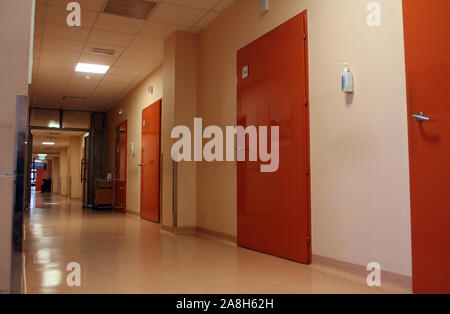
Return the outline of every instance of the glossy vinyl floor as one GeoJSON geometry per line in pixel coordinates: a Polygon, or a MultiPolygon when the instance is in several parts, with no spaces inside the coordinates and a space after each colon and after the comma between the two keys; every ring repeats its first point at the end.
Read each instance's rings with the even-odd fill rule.
{"type": "Polygon", "coordinates": [[[400,293],[405,291],[382,288],[370,288],[362,282],[315,269],[315,268],[237,247],[232,243],[201,235],[176,236],[160,230],[159,225],[144,221],[134,216],[102,211],[82,210],[81,202],[33,192],[32,207],[25,221],[24,268],[25,293],[191,293],[195,294],[214,293],[400,293]],[[81,265],[81,287],[67,287],[66,278],[69,273],[66,269],[67,263],[76,262],[81,265]]]}

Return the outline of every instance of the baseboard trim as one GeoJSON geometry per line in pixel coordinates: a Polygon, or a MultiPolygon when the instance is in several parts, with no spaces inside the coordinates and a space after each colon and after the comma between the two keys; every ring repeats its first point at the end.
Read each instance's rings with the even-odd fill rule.
{"type": "Polygon", "coordinates": [[[213,237],[217,239],[228,241],[233,243],[237,243],[237,238],[238,237],[227,234],[199,227],[174,227],[161,225],[160,228],[163,231],[165,231],[175,235],[203,235],[213,237]]]}
{"type": "Polygon", "coordinates": [[[141,218],[140,215],[141,214],[136,212],[130,211],[128,211],[124,214],[139,218],[141,218]]]}
{"type": "Polygon", "coordinates": [[[223,240],[235,243],[237,243],[237,238],[238,237],[227,234],[220,232],[215,231],[204,228],[198,227],[196,227],[196,231],[198,234],[202,234],[213,237],[223,240]]]}
{"type": "Polygon", "coordinates": [[[196,227],[174,227],[161,225],[160,228],[162,230],[171,233],[175,235],[192,235],[196,233],[196,227]]]}
{"type": "MultiPolygon", "coordinates": [[[[328,271],[342,273],[347,275],[354,276],[358,281],[362,280],[365,284],[368,273],[365,266],[350,263],[326,257],[318,255],[313,254],[312,259],[312,267],[323,268],[328,271]]],[[[408,276],[394,273],[386,271],[382,271],[381,274],[382,282],[381,280],[382,286],[386,285],[394,287],[397,287],[401,289],[405,289],[412,292],[412,278],[408,276]]]]}

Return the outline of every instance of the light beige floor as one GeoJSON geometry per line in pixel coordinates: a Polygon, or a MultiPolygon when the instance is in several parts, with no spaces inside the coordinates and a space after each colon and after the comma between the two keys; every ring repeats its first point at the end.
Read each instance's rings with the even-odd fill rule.
{"type": "Polygon", "coordinates": [[[320,271],[308,266],[240,248],[231,243],[203,236],[176,236],[159,230],[159,226],[133,216],[114,213],[83,210],[79,201],[69,201],[36,193],[32,200],[33,207],[25,221],[24,262],[25,285],[26,293],[191,293],[195,294],[212,293],[388,293],[408,292],[383,288],[370,288],[362,282],[320,271]],[[71,288],[66,285],[66,265],[71,262],[76,262],[81,265],[82,275],[81,287],[71,288]]]}

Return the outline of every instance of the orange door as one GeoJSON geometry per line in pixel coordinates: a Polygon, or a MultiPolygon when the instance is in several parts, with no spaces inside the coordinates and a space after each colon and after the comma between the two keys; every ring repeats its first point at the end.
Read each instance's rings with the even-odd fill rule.
{"type": "Polygon", "coordinates": [[[308,106],[306,15],[305,11],[237,52],[237,71],[238,75],[237,98],[237,121],[239,126],[280,126],[279,170],[273,173],[260,173],[260,162],[238,162],[237,171],[238,231],[238,245],[304,263],[311,263],[310,235],[309,129],[308,106]],[[248,78],[242,75],[243,71],[248,65],[248,78]]]}
{"type": "Polygon", "coordinates": [[[114,206],[117,211],[125,213],[126,211],[126,191],[127,169],[127,121],[125,121],[117,127],[116,132],[116,147],[115,170],[115,189],[114,206]]]}
{"type": "Polygon", "coordinates": [[[408,107],[410,158],[412,241],[413,285],[415,293],[450,293],[450,128],[450,0],[403,0],[408,107]]]}
{"type": "Polygon", "coordinates": [[[141,218],[158,223],[160,222],[160,148],[161,126],[160,120],[161,114],[161,100],[159,100],[142,111],[142,141],[141,164],[141,218]]]}
{"type": "Polygon", "coordinates": [[[41,191],[43,183],[44,183],[43,180],[46,179],[47,179],[47,174],[46,170],[42,170],[38,169],[37,171],[36,169],[36,191],[41,191]]]}

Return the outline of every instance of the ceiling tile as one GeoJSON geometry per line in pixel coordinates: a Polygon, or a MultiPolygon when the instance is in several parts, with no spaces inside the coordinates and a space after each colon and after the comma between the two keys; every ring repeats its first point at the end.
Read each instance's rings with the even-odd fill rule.
{"type": "Polygon", "coordinates": [[[128,87],[131,82],[117,82],[103,81],[99,84],[99,88],[106,89],[116,89],[121,92],[122,91],[126,88],[128,87]]]}
{"type": "Polygon", "coordinates": [[[213,21],[219,14],[219,13],[212,11],[210,11],[196,24],[195,25],[196,28],[200,28],[201,29],[203,28],[213,21]]]}
{"type": "Polygon", "coordinates": [[[108,87],[108,84],[104,85],[100,84],[94,92],[91,97],[98,98],[102,97],[110,99],[113,99],[120,95],[125,89],[128,85],[122,85],[121,87],[117,87],[117,85],[113,87],[108,87]]]}
{"type": "MultiPolygon", "coordinates": [[[[103,10],[105,4],[105,0],[76,0],[78,1],[75,1],[79,3],[82,10],[87,10],[97,12],[103,10]]],[[[66,0],[48,0],[48,4],[51,5],[64,6],[65,8],[70,1],[66,0]]]]}
{"type": "Polygon", "coordinates": [[[82,49],[84,45],[84,43],[80,41],[65,40],[61,39],[48,38],[44,38],[42,42],[42,44],[41,48],[44,49],[62,51],[77,53],[81,52],[82,49]]]}
{"type": "Polygon", "coordinates": [[[141,69],[135,69],[123,67],[119,67],[115,66],[108,71],[108,74],[115,75],[133,76],[137,76],[140,75],[143,70],[141,69]]]}
{"type": "Polygon", "coordinates": [[[161,3],[152,15],[150,19],[154,21],[176,24],[191,26],[199,20],[207,11],[203,10],[185,7],[178,6],[166,3],[161,3]]]}
{"type": "Polygon", "coordinates": [[[155,67],[160,65],[162,63],[160,62],[152,62],[139,60],[129,59],[121,57],[115,62],[114,67],[123,67],[135,69],[147,69],[155,67]]]}
{"type": "Polygon", "coordinates": [[[59,70],[69,70],[69,68],[72,72],[74,69],[76,64],[74,63],[62,61],[48,60],[40,60],[40,69],[45,68],[59,70]]]}
{"type": "Polygon", "coordinates": [[[130,47],[134,48],[145,49],[159,49],[163,50],[164,42],[163,38],[148,36],[143,36],[139,35],[131,42],[130,47]]]}
{"type": "Polygon", "coordinates": [[[137,76],[125,76],[121,75],[107,74],[104,78],[103,82],[110,82],[125,83],[129,84],[130,83],[137,78],[135,77],[137,76]]]}
{"type": "Polygon", "coordinates": [[[96,23],[94,27],[97,29],[121,33],[134,34],[138,32],[145,23],[145,21],[137,19],[125,17],[109,14],[101,13],[98,18],[96,23]]]}
{"type": "Polygon", "coordinates": [[[96,87],[96,85],[82,84],[80,84],[76,82],[69,82],[69,83],[66,90],[66,95],[64,96],[79,97],[88,97],[92,94],[96,87]]]}
{"type": "Polygon", "coordinates": [[[188,7],[201,9],[210,10],[217,4],[221,1],[219,0],[168,0],[164,2],[167,3],[179,5],[188,7]]]}
{"type": "Polygon", "coordinates": [[[235,2],[235,0],[221,0],[215,8],[214,6],[214,11],[218,11],[219,12],[224,10],[229,7],[229,6],[235,2]]]}
{"type": "Polygon", "coordinates": [[[163,49],[160,49],[160,47],[153,47],[155,48],[147,49],[127,48],[122,55],[122,57],[130,59],[140,60],[147,61],[152,61],[157,62],[163,58],[163,49]]]}
{"type": "Polygon", "coordinates": [[[82,54],[80,57],[79,62],[84,63],[108,65],[110,66],[116,61],[117,57],[104,56],[100,55],[88,54],[82,54]]]}
{"type": "Polygon", "coordinates": [[[75,64],[73,67],[56,69],[47,67],[42,67],[40,64],[39,69],[39,75],[54,77],[58,79],[66,79],[70,78],[73,72],[75,64]]]}
{"type": "Polygon", "coordinates": [[[47,23],[45,26],[44,37],[51,38],[62,39],[66,39],[78,41],[86,41],[89,35],[90,31],[89,29],[80,27],[71,27],[64,25],[51,24],[47,23]]]}
{"type": "Polygon", "coordinates": [[[104,44],[124,47],[128,46],[132,40],[134,36],[133,35],[110,32],[99,30],[93,30],[89,38],[88,37],[88,42],[93,43],[104,44]]]}
{"type": "Polygon", "coordinates": [[[77,61],[80,55],[77,53],[66,52],[50,50],[42,49],[40,52],[40,56],[41,60],[49,60],[62,61],[66,61],[72,63],[78,62],[77,61]]]}
{"type": "Polygon", "coordinates": [[[190,26],[183,25],[171,24],[158,22],[156,21],[148,21],[139,33],[141,35],[159,37],[163,39],[165,39],[170,36],[173,32],[178,31],[187,31],[189,27],[190,26]]]}

